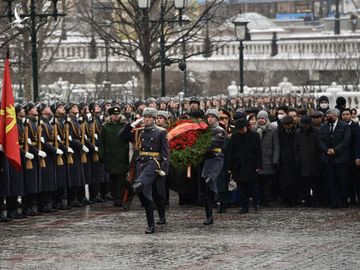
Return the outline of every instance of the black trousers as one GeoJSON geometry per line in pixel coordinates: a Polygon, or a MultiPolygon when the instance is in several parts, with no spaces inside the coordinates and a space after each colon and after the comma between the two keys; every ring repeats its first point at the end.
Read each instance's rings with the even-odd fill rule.
{"type": "Polygon", "coordinates": [[[271,189],[275,175],[258,175],[258,185],[259,195],[260,205],[265,207],[269,206],[270,196],[271,189]]]}
{"type": "Polygon", "coordinates": [[[237,183],[238,191],[240,195],[240,204],[242,209],[248,210],[249,208],[249,197],[253,197],[255,206],[260,204],[258,183],[256,180],[252,180],[254,181],[242,182],[237,183]]]}
{"type": "Polygon", "coordinates": [[[359,205],[360,203],[360,167],[356,166],[352,164],[350,167],[349,174],[348,193],[350,200],[350,204],[355,205],[359,205]]]}
{"type": "MultiPolygon", "coordinates": [[[[148,227],[152,227],[155,226],[154,215],[154,205],[152,201],[148,199],[140,193],[139,196],[141,202],[145,209],[148,227]]],[[[165,218],[165,199],[160,196],[157,190],[155,182],[153,185],[152,192],[153,199],[157,209],[158,210],[158,214],[160,219],[165,218]]]]}
{"type": "Polygon", "coordinates": [[[306,200],[305,201],[306,205],[309,206],[317,206],[320,204],[321,200],[321,191],[322,193],[321,186],[321,176],[319,175],[312,175],[310,176],[302,176],[301,179],[301,190],[300,199],[306,200]],[[312,190],[312,195],[311,193],[312,190]]]}
{"type": "Polygon", "coordinates": [[[335,207],[341,206],[345,206],[347,202],[348,194],[347,196],[348,186],[348,163],[335,163],[333,159],[330,159],[328,163],[325,166],[325,170],[327,179],[327,183],[329,188],[332,206],[335,207]]]}
{"type": "Polygon", "coordinates": [[[127,185],[127,178],[126,174],[111,174],[109,175],[110,179],[110,192],[116,201],[117,200],[121,199],[122,196],[125,189],[127,185]]]}

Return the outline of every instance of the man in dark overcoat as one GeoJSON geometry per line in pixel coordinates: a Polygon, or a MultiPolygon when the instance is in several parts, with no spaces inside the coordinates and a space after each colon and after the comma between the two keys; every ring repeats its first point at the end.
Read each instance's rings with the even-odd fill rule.
{"type": "Polygon", "coordinates": [[[318,142],[318,130],[313,128],[311,116],[303,115],[300,120],[300,128],[295,133],[295,159],[296,165],[300,178],[300,199],[305,200],[305,206],[318,206],[320,202],[320,195],[323,189],[321,177],[321,166],[322,168],[320,157],[321,151],[318,142]]]}
{"type": "Polygon", "coordinates": [[[350,154],[351,131],[349,125],[339,119],[340,111],[337,109],[329,109],[326,113],[326,118],[327,122],[322,125],[320,129],[319,140],[319,144],[322,152],[321,156],[330,193],[331,201],[333,208],[345,207],[347,204],[348,173],[350,154]]]}
{"type": "Polygon", "coordinates": [[[281,121],[281,126],[278,127],[280,151],[280,169],[279,167],[281,197],[283,202],[286,206],[291,207],[295,206],[298,202],[299,196],[299,185],[298,174],[296,170],[297,167],[295,159],[294,143],[295,135],[296,130],[294,120],[292,116],[285,116],[281,121]]]}
{"type": "Polygon", "coordinates": [[[259,200],[257,180],[257,173],[262,167],[262,154],[260,137],[258,133],[251,131],[245,118],[241,118],[235,122],[236,133],[231,136],[229,143],[229,158],[228,170],[232,173],[233,177],[237,184],[238,190],[240,194],[241,204],[240,214],[249,213],[249,197],[252,195],[257,208],[259,204],[259,200]]]}

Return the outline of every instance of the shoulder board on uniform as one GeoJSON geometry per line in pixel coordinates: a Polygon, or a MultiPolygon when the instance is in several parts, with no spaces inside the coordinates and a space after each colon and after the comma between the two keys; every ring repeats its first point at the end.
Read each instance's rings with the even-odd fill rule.
{"type": "Polygon", "coordinates": [[[162,127],[158,126],[155,127],[161,131],[166,131],[166,129],[162,127]]]}

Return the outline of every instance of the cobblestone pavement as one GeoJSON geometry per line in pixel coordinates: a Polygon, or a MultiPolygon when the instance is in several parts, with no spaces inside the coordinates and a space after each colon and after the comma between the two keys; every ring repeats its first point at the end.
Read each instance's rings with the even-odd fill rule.
{"type": "Polygon", "coordinates": [[[115,208],[108,202],[71,210],[0,224],[0,269],[120,269],[306,269],[360,269],[360,208],[338,210],[328,209],[283,208],[265,209],[245,215],[237,214],[238,208],[229,209],[227,214],[215,214],[215,224],[211,226],[203,226],[204,214],[202,208],[176,205],[169,207],[168,224],[164,226],[157,226],[157,233],[153,235],[145,235],[145,213],[136,201],[132,210],[128,212],[115,208]]]}

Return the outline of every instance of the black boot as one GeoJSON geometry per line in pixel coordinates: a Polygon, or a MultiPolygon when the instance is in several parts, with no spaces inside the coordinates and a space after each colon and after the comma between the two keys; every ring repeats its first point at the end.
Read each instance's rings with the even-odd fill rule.
{"type": "Polygon", "coordinates": [[[218,213],[226,213],[227,211],[226,205],[223,203],[221,203],[219,204],[218,213]]]}
{"type": "Polygon", "coordinates": [[[9,218],[2,214],[2,212],[0,212],[0,222],[8,222],[12,220],[13,219],[9,218]]]}
{"type": "Polygon", "coordinates": [[[21,214],[20,214],[16,211],[8,211],[7,216],[9,219],[22,219],[25,217],[21,214]]]}
{"type": "Polygon", "coordinates": [[[213,216],[212,205],[209,201],[207,202],[206,203],[205,208],[206,216],[207,220],[203,222],[203,225],[209,225],[213,224],[213,216]]]}
{"type": "Polygon", "coordinates": [[[157,205],[158,212],[159,216],[159,222],[158,220],[157,224],[162,225],[166,224],[165,211],[165,202],[162,200],[161,200],[156,203],[157,205]]]}
{"type": "Polygon", "coordinates": [[[145,234],[150,234],[155,233],[155,229],[154,212],[152,206],[147,206],[146,208],[145,206],[146,215],[148,226],[149,227],[145,230],[145,234]]]}
{"type": "Polygon", "coordinates": [[[239,213],[240,214],[244,214],[249,213],[249,207],[241,207],[239,213]]]}

